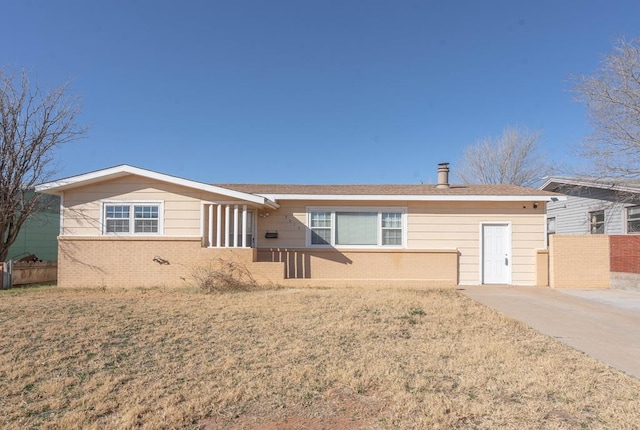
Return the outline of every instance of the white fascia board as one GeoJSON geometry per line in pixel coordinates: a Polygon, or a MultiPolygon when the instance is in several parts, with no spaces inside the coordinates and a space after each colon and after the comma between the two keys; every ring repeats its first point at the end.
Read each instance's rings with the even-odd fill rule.
{"type": "Polygon", "coordinates": [[[578,180],[572,178],[550,177],[537,189],[542,190],[546,190],[550,185],[555,184],[560,185],[583,186],[594,186],[594,183],[588,183],[584,181],[578,180]]]}
{"type": "Polygon", "coordinates": [[[640,193],[640,189],[636,187],[632,187],[623,185],[619,185],[605,181],[596,181],[585,179],[566,178],[558,177],[551,177],[544,182],[539,188],[540,190],[544,190],[553,184],[581,187],[587,187],[627,192],[632,193],[640,193]]]}
{"type": "Polygon", "coordinates": [[[190,188],[222,195],[275,208],[279,207],[275,202],[269,201],[264,197],[232,190],[199,182],[160,173],[127,165],[118,166],[67,178],[47,183],[41,184],[35,187],[36,191],[41,192],[47,192],[51,194],[58,194],[64,190],[125,176],[130,174],[157,180],[190,188]]]}
{"type": "Polygon", "coordinates": [[[275,194],[271,195],[265,194],[258,194],[272,201],[285,200],[327,201],[480,201],[493,202],[497,201],[501,202],[506,201],[541,201],[566,200],[566,196],[540,196],[532,195],[528,196],[522,195],[507,195],[503,196],[487,195],[318,195],[296,194],[275,194]]]}

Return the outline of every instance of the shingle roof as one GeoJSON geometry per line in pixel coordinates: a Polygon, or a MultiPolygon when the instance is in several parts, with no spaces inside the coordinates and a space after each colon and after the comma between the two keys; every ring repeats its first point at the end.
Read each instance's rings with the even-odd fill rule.
{"type": "Polygon", "coordinates": [[[438,188],[432,184],[407,184],[403,185],[385,184],[328,185],[299,185],[277,184],[213,184],[217,186],[245,193],[265,195],[377,195],[448,196],[547,196],[556,196],[556,193],[512,185],[453,185],[448,188],[438,188]]]}

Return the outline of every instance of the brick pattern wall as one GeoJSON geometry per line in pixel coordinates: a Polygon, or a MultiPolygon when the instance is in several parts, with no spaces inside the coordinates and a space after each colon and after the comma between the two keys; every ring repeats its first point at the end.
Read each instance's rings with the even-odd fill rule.
{"type": "Polygon", "coordinates": [[[194,267],[215,265],[220,258],[239,262],[249,269],[257,281],[302,286],[319,282],[323,285],[345,285],[345,282],[398,281],[444,286],[453,286],[458,284],[458,252],[454,250],[353,251],[285,249],[202,248],[199,238],[172,238],[160,237],[138,238],[99,237],[59,237],[58,285],[64,287],[129,287],[176,286],[193,284],[192,274],[194,267]]]}
{"type": "Polygon", "coordinates": [[[536,250],[536,286],[549,286],[549,254],[548,250],[536,250]]]}
{"type": "Polygon", "coordinates": [[[458,285],[458,261],[459,255],[457,250],[339,250],[332,249],[322,250],[313,250],[301,248],[272,248],[270,249],[258,249],[258,261],[271,262],[283,262],[285,266],[285,276],[290,284],[294,280],[301,280],[305,279],[315,281],[339,280],[343,283],[356,280],[408,280],[428,281],[445,285],[458,285]]]}
{"type": "Polygon", "coordinates": [[[603,235],[551,235],[549,246],[549,274],[550,286],[556,288],[610,288],[610,277],[609,236],[603,235]]]}
{"type": "Polygon", "coordinates": [[[610,262],[611,272],[634,273],[640,273],[640,236],[626,235],[612,235],[610,238],[610,262]]]}
{"type": "Polygon", "coordinates": [[[246,266],[258,282],[277,282],[284,280],[284,263],[255,263],[255,249],[227,249],[203,248],[199,238],[132,238],[104,237],[61,237],[59,239],[58,285],[62,287],[131,287],[176,286],[193,284],[192,274],[195,267],[215,265],[221,258],[238,262],[246,266]]]}

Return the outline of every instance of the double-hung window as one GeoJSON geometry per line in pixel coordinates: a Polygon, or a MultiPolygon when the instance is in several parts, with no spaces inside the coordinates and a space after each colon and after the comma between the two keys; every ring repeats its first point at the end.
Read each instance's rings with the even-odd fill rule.
{"type": "Polygon", "coordinates": [[[318,212],[310,212],[311,245],[331,245],[332,217],[331,212],[320,211],[318,212]]]}
{"type": "Polygon", "coordinates": [[[604,210],[594,211],[589,213],[590,234],[604,234],[605,230],[605,215],[604,210]]]}
{"type": "Polygon", "coordinates": [[[384,246],[393,246],[400,247],[404,245],[406,236],[404,218],[405,211],[401,208],[384,209],[380,210],[367,208],[337,208],[333,209],[309,209],[309,229],[310,233],[309,244],[313,246],[379,247],[384,246]]]}
{"type": "Polygon", "coordinates": [[[103,205],[103,230],[104,234],[135,234],[148,235],[161,234],[162,230],[161,223],[161,203],[157,202],[105,202],[103,205]]]}
{"type": "Polygon", "coordinates": [[[626,208],[627,222],[627,233],[631,234],[640,233],[640,206],[635,206],[626,208]]]}

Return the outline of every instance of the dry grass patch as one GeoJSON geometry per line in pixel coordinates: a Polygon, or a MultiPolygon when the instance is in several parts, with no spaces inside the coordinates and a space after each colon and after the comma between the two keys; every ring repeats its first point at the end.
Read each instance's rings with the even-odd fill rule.
{"type": "Polygon", "coordinates": [[[278,290],[209,295],[186,290],[112,290],[102,291],[53,289],[20,294],[0,293],[0,428],[258,428],[263,429],[346,428],[636,428],[640,418],[640,382],[471,301],[452,290],[342,289],[278,290]]]}

